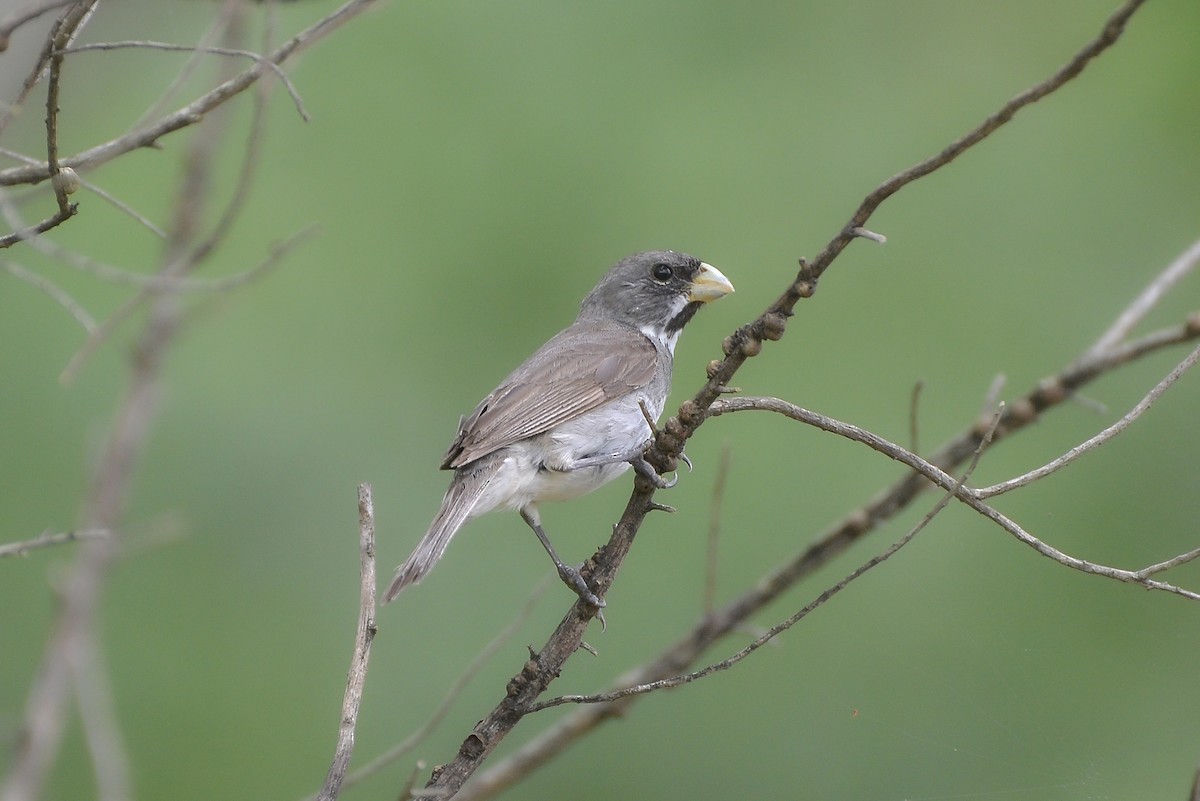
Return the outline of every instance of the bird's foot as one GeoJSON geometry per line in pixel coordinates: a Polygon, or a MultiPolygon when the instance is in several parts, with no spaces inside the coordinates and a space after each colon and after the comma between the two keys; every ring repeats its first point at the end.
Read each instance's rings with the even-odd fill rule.
{"type": "Polygon", "coordinates": [[[634,465],[635,472],[660,489],[670,489],[680,482],[678,474],[672,476],[670,481],[659,475],[659,471],[652,466],[640,452],[635,457],[629,460],[629,464],[634,465]]]}
{"type": "Polygon", "coordinates": [[[678,481],[678,474],[673,475],[670,480],[664,479],[646,459],[641,453],[629,461],[638,474],[646,479],[658,489],[669,489],[675,486],[678,481]]]}
{"type": "Polygon", "coordinates": [[[603,609],[607,603],[590,590],[578,569],[560,563],[557,570],[561,580],[585,602],[598,610],[603,609]]]}

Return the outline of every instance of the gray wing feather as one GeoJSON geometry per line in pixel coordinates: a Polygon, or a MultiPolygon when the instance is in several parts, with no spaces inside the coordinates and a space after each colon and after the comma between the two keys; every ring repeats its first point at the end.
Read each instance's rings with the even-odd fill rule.
{"type": "Polygon", "coordinates": [[[442,469],[457,468],[519,440],[538,434],[587,412],[606,402],[647,385],[655,377],[658,353],[650,339],[632,327],[617,325],[575,325],[559,333],[515,370],[467,416],[461,420],[458,433],[443,460],[442,469]]]}

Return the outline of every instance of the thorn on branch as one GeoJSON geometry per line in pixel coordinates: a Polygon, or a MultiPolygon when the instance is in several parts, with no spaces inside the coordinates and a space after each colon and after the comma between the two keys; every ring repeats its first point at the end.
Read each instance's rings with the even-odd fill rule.
{"type": "Polygon", "coordinates": [[[887,242],[887,237],[860,226],[857,226],[850,229],[849,234],[854,237],[867,239],[882,245],[887,242]]]}

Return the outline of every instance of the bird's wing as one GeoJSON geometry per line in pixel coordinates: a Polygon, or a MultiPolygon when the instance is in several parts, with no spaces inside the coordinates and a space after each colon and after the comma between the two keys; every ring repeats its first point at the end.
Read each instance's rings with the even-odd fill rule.
{"type": "Polygon", "coordinates": [[[575,324],[556,335],[512,373],[467,416],[460,421],[459,430],[442,463],[442,469],[457,468],[519,440],[541,433],[648,384],[655,376],[657,357],[656,347],[646,336],[632,327],[616,325],[587,326],[575,324]]]}

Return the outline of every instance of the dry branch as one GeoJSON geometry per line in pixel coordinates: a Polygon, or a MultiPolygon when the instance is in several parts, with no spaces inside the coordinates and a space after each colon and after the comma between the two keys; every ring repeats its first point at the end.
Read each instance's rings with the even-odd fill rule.
{"type": "Polygon", "coordinates": [[[322,789],[317,796],[317,801],[334,801],[338,796],[353,753],[358,716],[364,688],[372,643],[376,632],[375,518],[371,486],[365,483],[358,486],[359,540],[360,552],[360,608],[353,652],[344,695],[338,738],[334,757],[322,789]]]}

